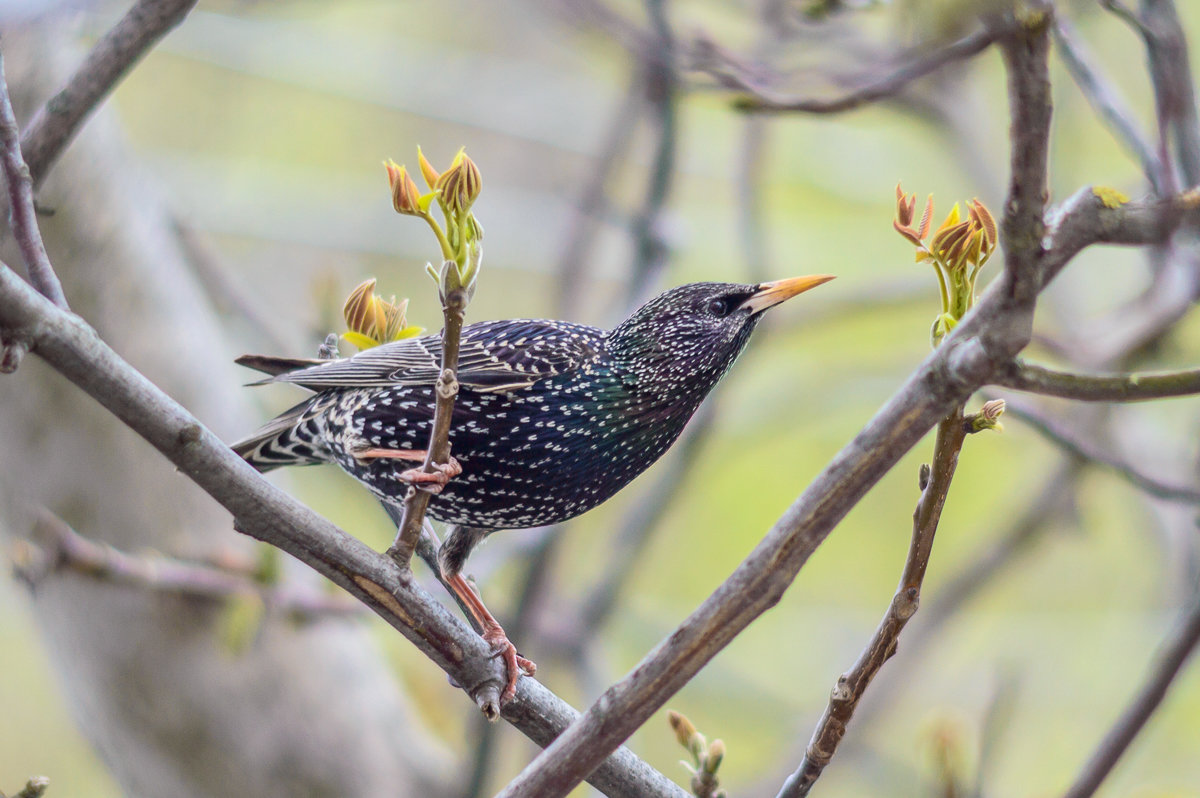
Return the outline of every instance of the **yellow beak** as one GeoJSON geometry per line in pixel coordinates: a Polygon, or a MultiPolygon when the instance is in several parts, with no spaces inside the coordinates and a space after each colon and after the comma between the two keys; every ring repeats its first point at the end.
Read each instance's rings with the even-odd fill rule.
{"type": "Polygon", "coordinates": [[[756,314],[785,301],[810,289],[835,279],[834,275],[813,275],[793,278],[759,284],[755,293],[741,304],[738,309],[746,309],[752,314],[756,314]]]}

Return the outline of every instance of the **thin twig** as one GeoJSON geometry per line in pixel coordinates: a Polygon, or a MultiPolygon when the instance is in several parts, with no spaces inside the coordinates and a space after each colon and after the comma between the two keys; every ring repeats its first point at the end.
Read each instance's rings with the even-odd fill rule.
{"type": "Polygon", "coordinates": [[[178,216],[173,216],[170,222],[171,228],[189,265],[215,306],[245,323],[264,341],[268,350],[284,351],[288,349],[287,337],[281,334],[273,320],[260,310],[261,304],[252,300],[243,287],[235,283],[209,241],[178,216]]]}
{"type": "Polygon", "coordinates": [[[1154,90],[1158,117],[1163,126],[1162,140],[1173,139],[1175,154],[1185,187],[1200,185],[1200,126],[1186,38],[1173,0],[1142,0],[1140,17],[1141,29],[1147,50],[1151,83],[1154,90]]]}
{"type": "Polygon", "coordinates": [[[642,86],[644,71],[644,66],[635,68],[628,87],[610,122],[592,170],[583,187],[558,259],[557,274],[557,298],[556,305],[559,318],[577,318],[580,301],[589,282],[584,278],[591,255],[592,246],[601,220],[601,210],[604,206],[606,185],[610,177],[634,140],[630,133],[645,110],[645,90],[642,86]]]}
{"type": "Polygon", "coordinates": [[[1102,76],[1091,55],[1067,19],[1060,15],[1055,20],[1053,31],[1059,55],[1071,76],[1088,102],[1115,136],[1138,160],[1145,176],[1159,196],[1169,194],[1169,187],[1163,183],[1160,163],[1151,146],[1135,123],[1134,114],[1117,92],[1116,88],[1102,76]]]}
{"type": "Polygon", "coordinates": [[[957,464],[958,456],[967,433],[960,406],[938,425],[932,464],[928,472],[922,469],[921,495],[913,516],[912,538],[897,590],[880,624],[853,666],[839,677],[799,767],[784,783],[778,798],[802,798],[807,795],[834,755],[857,705],[868,686],[887,660],[895,653],[901,631],[918,609],[921,589],[937,529],[957,464]]]}
{"type": "MultiPolygon", "coordinates": [[[[342,587],[401,633],[439,667],[481,707],[496,707],[506,678],[505,669],[478,635],[419,586],[414,575],[306,508],[267,481],[187,411],[114,353],[82,319],[56,308],[6,267],[0,264],[0,330],[14,330],[32,340],[34,352],[164,454],[184,474],[234,515],[236,529],[284,550],[342,587]]],[[[569,706],[534,679],[521,679],[515,698],[505,704],[499,714],[540,745],[547,745],[579,716],[569,706]]],[[[588,778],[608,795],[685,795],[680,788],[623,748],[588,778]]]]}
{"type": "Polygon", "coordinates": [[[1009,400],[1007,412],[1025,422],[1053,443],[1069,453],[1106,467],[1134,486],[1150,495],[1163,499],[1190,504],[1200,504],[1200,488],[1170,483],[1144,473],[1134,465],[1097,445],[1092,439],[1066,427],[1062,422],[1027,403],[1009,400]]]}
{"type": "Polygon", "coordinates": [[[1138,692],[1105,737],[1064,795],[1064,798],[1088,798],[1093,795],[1166,696],[1167,691],[1200,641],[1200,593],[1192,597],[1193,604],[1183,615],[1174,631],[1165,639],[1161,652],[1138,692]]]}
{"type": "Polygon", "coordinates": [[[68,570],[110,583],[135,587],[192,598],[223,601],[236,596],[255,595],[270,609],[286,613],[299,620],[310,620],[333,616],[363,616],[366,609],[361,603],[340,595],[328,595],[315,590],[295,591],[257,581],[244,573],[209,565],[185,562],[161,555],[135,556],[83,537],[56,516],[47,511],[42,513],[34,529],[33,542],[22,541],[14,558],[14,571],[19,578],[35,590],[50,573],[60,570],[68,570]]]}
{"type": "Polygon", "coordinates": [[[1007,368],[998,372],[993,379],[994,384],[1013,389],[1049,396],[1092,402],[1134,402],[1173,397],[1180,397],[1200,394],[1200,368],[1169,372],[1147,372],[1124,374],[1078,374],[1055,370],[1016,358],[1007,368]]]}
{"type": "MultiPolygon", "coordinates": [[[[466,290],[458,289],[446,293],[443,302],[444,327],[442,334],[442,352],[441,371],[435,386],[436,402],[432,427],[422,470],[432,474],[437,470],[434,464],[448,464],[451,456],[449,438],[453,410],[459,387],[457,376],[458,361],[465,310],[469,300],[466,290]]],[[[404,513],[394,541],[386,553],[404,568],[408,568],[420,534],[427,507],[432,496],[431,492],[410,486],[404,502],[404,513]]]]}
{"type": "MultiPolygon", "coordinates": [[[[745,81],[735,87],[747,93],[733,101],[736,110],[755,113],[776,113],[789,112],[819,114],[841,113],[895,95],[908,84],[954,62],[968,59],[980,53],[1000,38],[1005,31],[989,27],[972,33],[931,53],[925,48],[906,58],[902,64],[881,78],[873,77],[859,88],[841,96],[826,99],[773,97],[765,94],[751,82],[745,81]]],[[[726,76],[722,82],[727,86],[734,87],[729,81],[732,76],[726,76]]]]}
{"type": "Polygon", "coordinates": [[[65,310],[69,309],[61,284],[48,258],[37,222],[31,173],[22,155],[19,130],[9,93],[2,54],[0,54],[0,149],[0,158],[7,185],[11,228],[21,253],[30,283],[41,293],[57,306],[65,310]]]}
{"type": "Polygon", "coordinates": [[[25,133],[22,144],[34,185],[38,185],[86,119],[141,58],[168,32],[182,21],[196,4],[197,0],[138,0],[119,22],[98,41],[63,88],[33,117],[25,133]]]}
{"type": "Polygon", "coordinates": [[[657,123],[657,138],[644,201],[634,218],[632,235],[634,248],[629,294],[640,301],[645,298],[666,261],[667,249],[662,230],[663,210],[674,178],[677,143],[677,108],[679,96],[679,80],[675,63],[675,40],[666,17],[665,0],[647,0],[646,4],[656,38],[653,56],[644,61],[644,84],[647,100],[657,123]]]}

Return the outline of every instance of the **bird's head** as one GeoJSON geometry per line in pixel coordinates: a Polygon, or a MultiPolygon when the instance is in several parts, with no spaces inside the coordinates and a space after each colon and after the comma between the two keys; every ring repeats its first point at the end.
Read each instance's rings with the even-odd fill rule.
{"type": "Polygon", "coordinates": [[[609,355],[639,376],[644,384],[683,386],[707,392],[734,362],[765,311],[796,295],[833,279],[831,275],[813,275],[757,284],[695,283],[671,289],[646,303],[610,333],[607,344],[609,355]]]}

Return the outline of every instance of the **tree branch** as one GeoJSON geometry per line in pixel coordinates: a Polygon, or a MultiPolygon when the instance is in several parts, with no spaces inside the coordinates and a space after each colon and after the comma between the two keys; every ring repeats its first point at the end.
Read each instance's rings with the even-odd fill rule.
{"type": "Polygon", "coordinates": [[[647,103],[657,122],[657,141],[645,197],[642,206],[635,215],[632,233],[634,252],[630,281],[629,296],[636,302],[645,298],[666,261],[667,248],[661,231],[663,211],[674,177],[677,143],[677,109],[680,83],[675,62],[676,43],[666,16],[665,0],[647,0],[646,4],[655,37],[652,57],[644,58],[643,71],[647,103]]]}
{"type": "Polygon", "coordinates": [[[952,63],[970,58],[982,52],[1004,34],[1003,30],[991,27],[985,27],[931,53],[925,47],[908,56],[902,64],[887,75],[863,80],[861,87],[841,96],[827,99],[773,97],[763,92],[762,88],[732,72],[719,77],[723,85],[747,93],[733,101],[733,107],[740,111],[754,113],[774,113],[791,112],[817,114],[833,114],[855,109],[867,104],[894,96],[908,84],[952,63]]]}
{"type": "Polygon", "coordinates": [[[48,258],[37,222],[30,169],[23,158],[17,121],[14,112],[4,71],[4,56],[0,53],[0,159],[8,188],[10,226],[21,253],[30,283],[60,309],[69,308],[60,282],[48,258]]]}
{"type": "Polygon", "coordinates": [[[1176,630],[1165,639],[1162,650],[1138,692],[1102,741],[1064,795],[1064,798],[1090,798],[1094,793],[1165,698],[1168,689],[1200,641],[1200,594],[1192,597],[1193,605],[1183,615],[1176,630]]]}
{"type": "MultiPolygon", "coordinates": [[[[483,640],[422,589],[412,575],[275,488],[184,409],[116,355],[81,319],[55,308],[6,267],[0,265],[0,333],[22,335],[32,342],[34,352],[159,450],[187,476],[233,514],[237,529],[288,552],[351,593],[416,645],[484,708],[496,708],[506,674],[483,640]]],[[[499,714],[540,745],[547,745],[578,716],[576,712],[534,679],[521,679],[515,699],[507,703],[499,714]]],[[[637,794],[682,796],[684,791],[623,748],[594,773],[590,782],[609,795],[637,794]]]]}
{"type": "MultiPolygon", "coordinates": [[[[435,464],[448,464],[451,456],[449,434],[454,406],[459,388],[457,377],[458,362],[464,316],[469,297],[465,288],[448,291],[443,299],[444,326],[442,333],[442,352],[441,371],[435,387],[436,403],[430,437],[422,469],[428,473],[435,473],[435,464]]],[[[404,501],[404,511],[394,542],[386,553],[403,568],[408,568],[417,545],[426,511],[433,494],[428,490],[410,486],[404,501]]]]}
{"type": "Polygon", "coordinates": [[[1087,375],[1054,370],[1017,358],[993,377],[993,384],[1013,389],[1049,396],[1093,402],[1133,402],[1172,397],[1179,397],[1200,394],[1200,368],[1171,372],[1154,372],[1123,374],[1087,375]]]}
{"type": "Polygon", "coordinates": [[[116,85],[163,36],[182,21],[196,4],[197,0],[138,0],[122,19],[99,40],[66,84],[32,119],[21,141],[34,186],[39,184],[55,161],[93,110],[103,101],[116,85]]]}
{"type": "Polygon", "coordinates": [[[1117,92],[1101,75],[1090,54],[1072,26],[1062,15],[1055,18],[1053,32],[1059,55],[1071,76],[1085,98],[1119,142],[1137,158],[1144,174],[1159,196],[1166,196],[1171,190],[1162,173],[1162,164],[1153,152],[1152,147],[1138,128],[1134,120],[1134,115],[1117,92]]]}
{"type": "Polygon", "coordinates": [[[194,598],[223,601],[239,595],[257,595],[265,606],[300,620],[309,620],[334,616],[361,616],[365,609],[362,604],[339,595],[333,596],[310,589],[300,591],[284,589],[255,579],[250,575],[211,565],[185,562],[161,555],[134,556],[107,545],[90,540],[77,533],[58,517],[44,510],[33,531],[33,542],[23,541],[13,558],[15,574],[34,590],[49,573],[63,568],[108,582],[194,598]]]}
{"type": "Polygon", "coordinates": [[[1119,456],[1103,450],[1090,439],[1068,429],[1059,421],[1023,402],[1008,401],[1008,412],[1024,421],[1052,442],[1070,454],[1106,467],[1137,488],[1157,498],[1190,504],[1200,504],[1200,489],[1186,485],[1172,484],[1144,473],[1132,464],[1123,460],[1119,456]]]}
{"type": "Polygon", "coordinates": [[[802,798],[807,795],[834,755],[855,710],[866,689],[887,660],[895,653],[900,633],[918,609],[921,589],[937,528],[955,471],[959,454],[966,436],[962,408],[958,407],[938,425],[932,467],[922,466],[921,495],[913,516],[912,538],[897,591],[877,629],[851,669],[839,677],[798,769],[786,780],[777,798],[802,798]]]}

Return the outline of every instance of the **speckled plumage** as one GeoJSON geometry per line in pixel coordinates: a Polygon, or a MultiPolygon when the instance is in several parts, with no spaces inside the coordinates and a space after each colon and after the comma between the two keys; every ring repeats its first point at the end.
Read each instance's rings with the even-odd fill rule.
{"type": "MultiPolygon", "coordinates": [[[[612,331],[560,321],[514,320],[480,322],[464,327],[458,373],[460,386],[450,433],[452,452],[463,468],[430,503],[428,513],[437,520],[488,530],[528,527],[567,520],[602,503],[658,459],[673,443],[696,408],[742,351],[764,308],[743,307],[763,286],[698,282],[673,289],[648,302],[612,331]]],[[[268,361],[271,365],[247,363],[277,373],[270,381],[293,383],[318,392],[234,448],[261,471],[284,465],[336,463],[388,503],[402,502],[409,485],[396,477],[414,463],[392,459],[359,460],[354,454],[364,448],[423,449],[428,443],[440,353],[439,335],[395,342],[335,361],[268,361]]]]}

